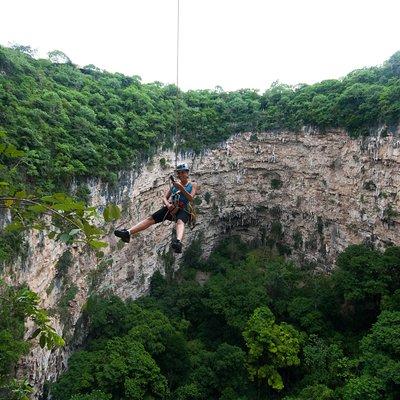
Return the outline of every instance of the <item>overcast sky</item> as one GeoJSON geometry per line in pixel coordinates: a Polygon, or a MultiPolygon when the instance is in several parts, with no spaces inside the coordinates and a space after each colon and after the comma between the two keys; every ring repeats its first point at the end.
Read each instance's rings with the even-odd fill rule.
{"type": "MultiPolygon", "coordinates": [[[[219,85],[225,90],[248,88],[264,90],[275,80],[290,84],[311,83],[331,78],[340,78],[354,69],[381,64],[400,48],[400,2],[395,0],[180,0],[180,45],[179,82],[182,89],[212,89],[219,85]]],[[[176,54],[177,0],[7,0],[1,2],[0,44],[20,43],[38,49],[41,56],[46,56],[48,51],[57,49],[66,53],[73,62],[81,66],[92,64],[109,71],[141,76],[143,82],[160,81],[164,83],[176,83],[176,54]]]]}

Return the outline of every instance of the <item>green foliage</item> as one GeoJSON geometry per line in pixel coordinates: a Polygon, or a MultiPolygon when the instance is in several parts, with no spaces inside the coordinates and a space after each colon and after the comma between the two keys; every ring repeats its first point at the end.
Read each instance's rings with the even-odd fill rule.
{"type": "Polygon", "coordinates": [[[96,390],[95,390],[88,394],[78,395],[74,395],[69,399],[72,400],[112,400],[112,396],[103,392],[96,390]]]}
{"type": "Polygon", "coordinates": [[[0,279],[0,398],[5,399],[26,400],[31,390],[30,386],[26,382],[18,380],[12,379],[15,367],[20,357],[28,352],[30,345],[24,338],[25,329],[24,324],[25,320],[29,318],[34,322],[36,329],[31,336],[30,339],[38,338],[40,346],[50,349],[55,347],[64,345],[64,341],[50,325],[50,320],[45,311],[38,306],[39,302],[39,296],[26,288],[17,289],[6,284],[0,279]]]}
{"type": "Polygon", "coordinates": [[[254,309],[270,302],[265,287],[265,280],[263,271],[259,269],[256,265],[249,263],[242,268],[228,270],[225,275],[217,275],[211,278],[207,284],[208,298],[203,301],[205,305],[211,309],[215,315],[222,316],[228,325],[239,333],[243,330],[254,309]]]}
{"type": "Polygon", "coordinates": [[[90,190],[88,186],[84,184],[80,184],[77,188],[75,194],[75,196],[77,200],[82,201],[86,204],[88,204],[90,199],[90,190]]]}
{"type": "Polygon", "coordinates": [[[303,237],[300,231],[296,230],[293,234],[293,243],[294,249],[299,250],[301,247],[303,243],[303,237]]]}
{"type": "Polygon", "coordinates": [[[280,179],[274,178],[271,181],[271,189],[278,189],[282,188],[283,183],[280,179]]]}
{"type": "Polygon", "coordinates": [[[204,196],[204,198],[207,204],[209,204],[211,199],[211,194],[208,192],[206,192],[204,196]]]}
{"type": "Polygon", "coordinates": [[[295,396],[285,397],[284,400],[334,400],[334,391],[328,387],[321,384],[317,384],[312,386],[308,386],[301,390],[299,394],[295,396]]]}
{"type": "Polygon", "coordinates": [[[165,377],[160,374],[160,370],[150,355],[144,348],[142,344],[126,338],[115,338],[104,343],[103,348],[90,352],[81,351],[74,354],[69,361],[69,369],[52,388],[52,394],[56,400],[69,400],[75,394],[89,394],[96,390],[103,392],[103,398],[107,394],[111,394],[113,398],[127,398],[135,400],[143,400],[147,398],[164,399],[169,392],[165,377]]]}
{"type": "Polygon", "coordinates": [[[88,319],[89,323],[88,339],[90,340],[100,338],[111,338],[117,336],[121,336],[127,333],[128,327],[126,324],[127,306],[120,298],[113,296],[107,299],[97,296],[90,296],[84,309],[84,317],[88,319]]]}
{"type": "Polygon", "coordinates": [[[121,214],[118,206],[115,206],[117,205],[109,203],[105,208],[103,212],[103,216],[105,221],[108,222],[113,221],[119,219],[121,214]]]}
{"type": "Polygon", "coordinates": [[[31,385],[25,380],[11,379],[7,384],[0,388],[0,400],[29,400],[31,395],[34,391],[31,385]]]}
{"type": "Polygon", "coordinates": [[[177,393],[185,392],[189,387],[194,393],[200,399],[220,398],[228,388],[235,393],[241,393],[246,387],[245,352],[240,348],[223,343],[214,352],[206,350],[201,343],[195,341],[188,344],[191,351],[191,373],[189,377],[190,384],[183,388],[178,388],[177,393]]]}
{"type": "MultiPolygon", "coordinates": [[[[373,326],[369,334],[364,337],[361,342],[361,359],[363,363],[363,375],[367,376],[376,378],[374,380],[381,391],[385,393],[384,397],[387,399],[395,399],[400,397],[400,311],[383,311],[379,316],[376,323],[373,326]]],[[[362,382],[363,376],[356,382],[362,382]]]]}
{"type": "Polygon", "coordinates": [[[400,253],[398,248],[389,248],[382,254],[378,251],[361,246],[350,246],[337,258],[337,268],[332,277],[335,295],[339,304],[338,303],[336,311],[349,328],[358,329],[368,328],[373,320],[374,322],[380,311],[381,298],[400,286],[400,272],[398,266],[400,263],[400,253]]]}
{"type": "MultiPolygon", "coordinates": [[[[0,377],[3,378],[9,374],[21,355],[27,352],[29,348],[29,344],[23,341],[24,325],[24,315],[21,311],[16,309],[14,313],[11,313],[8,306],[4,304],[3,299],[1,302],[1,307],[0,311],[1,315],[0,346],[1,350],[0,355],[0,377]]],[[[7,298],[11,297],[11,300],[14,300],[14,293],[6,294],[3,285],[2,288],[2,297],[7,298]]],[[[9,293],[10,289],[7,290],[9,293]]]]}
{"type": "Polygon", "coordinates": [[[12,261],[18,254],[21,254],[21,248],[23,244],[23,236],[22,232],[17,232],[3,232],[0,236],[0,264],[12,261]]]}
{"type": "Polygon", "coordinates": [[[268,307],[259,307],[254,312],[247,324],[243,334],[248,350],[248,369],[251,380],[266,381],[268,385],[277,390],[282,390],[284,386],[283,380],[277,369],[289,366],[299,365],[300,361],[298,354],[300,350],[301,337],[297,330],[293,327],[285,323],[276,324],[274,315],[268,307]]]}
{"type": "Polygon", "coordinates": [[[273,221],[271,225],[270,233],[271,239],[275,240],[273,241],[278,241],[282,239],[283,235],[283,228],[281,223],[277,221],[273,221]]]}
{"type": "MultiPolygon", "coordinates": [[[[2,320],[6,327],[11,328],[11,322],[13,319],[20,320],[26,318],[31,318],[37,327],[37,328],[30,338],[38,337],[41,348],[46,346],[49,350],[55,346],[60,346],[64,345],[64,341],[56,333],[49,323],[50,321],[45,311],[38,306],[39,302],[39,298],[37,294],[26,288],[22,288],[17,290],[7,285],[0,281],[1,304],[0,313],[1,311],[2,320]]],[[[21,323],[15,325],[18,327],[19,334],[16,335],[17,337],[21,335],[21,323]]]]}
{"type": "MultiPolygon", "coordinates": [[[[97,227],[94,222],[97,216],[96,208],[86,206],[84,202],[75,199],[61,192],[43,196],[37,193],[30,193],[24,190],[20,190],[21,183],[14,179],[14,174],[17,170],[18,164],[12,166],[8,165],[10,159],[20,158],[20,161],[25,161],[25,153],[18,150],[14,146],[9,144],[10,137],[0,129],[0,208],[8,209],[11,214],[11,222],[5,226],[4,232],[0,237],[0,262],[10,260],[17,242],[11,243],[7,238],[12,234],[19,233],[31,229],[35,229],[48,232],[48,237],[68,244],[77,243],[84,243],[94,250],[98,257],[104,256],[100,249],[106,247],[107,243],[100,240],[103,234],[103,230],[97,227]],[[51,215],[51,218],[44,218],[51,215]]],[[[120,210],[115,204],[107,204],[103,213],[105,221],[109,222],[120,218],[120,210]]]]}
{"type": "Polygon", "coordinates": [[[331,343],[315,335],[311,335],[303,347],[303,364],[306,371],[306,376],[302,383],[312,386],[321,384],[327,387],[337,387],[341,386],[351,378],[353,377],[358,363],[356,360],[352,360],[345,356],[342,348],[340,342],[336,343],[331,343]]]}
{"type": "Polygon", "coordinates": [[[388,397],[383,397],[383,388],[380,380],[372,376],[366,375],[362,375],[362,376],[351,379],[349,381],[341,392],[342,392],[342,398],[345,400],[380,400],[384,398],[389,399],[388,397]]]}
{"type": "MultiPolygon", "coordinates": [[[[399,323],[399,282],[400,248],[391,247],[382,252],[363,246],[351,246],[339,256],[337,268],[330,274],[317,274],[311,266],[300,267],[281,258],[272,256],[268,248],[250,249],[235,237],[222,242],[209,258],[193,268],[193,256],[188,258],[182,270],[177,272],[175,280],[156,273],[151,282],[151,295],[134,302],[111,297],[92,296],[88,301],[83,318],[88,324],[88,335],[83,351],[73,354],[68,371],[62,375],[52,391],[55,399],[68,400],[73,396],[92,399],[94,390],[100,391],[99,395],[114,400],[128,397],[124,391],[128,379],[143,382],[158,382],[160,387],[168,387],[164,399],[228,400],[273,399],[297,400],[320,399],[399,399],[398,383],[399,355],[397,342],[399,323]],[[352,322],[347,310],[356,304],[365,313],[371,311],[370,303],[377,307],[364,323],[352,322]],[[198,270],[211,276],[201,285],[194,279],[198,270]],[[132,372],[127,364],[137,365],[134,360],[143,358],[144,366],[132,372]],[[122,347],[129,349],[123,355],[122,347]]],[[[145,399],[153,389],[137,387],[138,398],[145,399]]]]}
{"type": "Polygon", "coordinates": [[[266,292],[269,298],[272,300],[269,305],[274,315],[280,318],[287,318],[287,313],[288,307],[292,300],[299,293],[298,284],[305,278],[303,273],[297,266],[290,262],[286,262],[281,258],[271,258],[265,251],[252,251],[248,256],[248,262],[253,263],[264,271],[264,283],[266,292]]]}
{"type": "Polygon", "coordinates": [[[198,388],[196,384],[192,383],[193,384],[189,384],[181,386],[176,390],[174,394],[174,398],[177,400],[193,400],[202,399],[202,395],[199,388],[198,388]]]}
{"type": "Polygon", "coordinates": [[[217,272],[224,272],[232,267],[233,264],[236,264],[245,259],[246,253],[249,247],[238,237],[234,236],[234,237],[223,239],[217,247],[211,256],[209,260],[207,268],[217,272]]]}
{"type": "Polygon", "coordinates": [[[56,275],[57,277],[61,277],[65,276],[68,271],[68,270],[72,265],[73,258],[72,254],[70,250],[65,250],[57,262],[55,268],[56,266],[56,275]]]}
{"type": "Polygon", "coordinates": [[[62,321],[67,322],[69,317],[69,307],[70,303],[75,297],[78,292],[78,286],[72,284],[66,288],[57,305],[57,310],[59,314],[62,321]]]}
{"type": "Polygon", "coordinates": [[[185,251],[183,255],[183,259],[186,265],[187,265],[194,268],[201,268],[204,263],[202,261],[202,256],[203,252],[202,248],[202,244],[204,236],[201,232],[200,234],[195,237],[185,251]]]}
{"type": "Polygon", "coordinates": [[[234,92],[224,92],[220,89],[180,92],[178,101],[176,86],[157,83],[143,84],[138,76],[128,77],[118,73],[113,74],[99,69],[92,65],[78,69],[62,51],[56,50],[49,53],[49,60],[36,60],[30,46],[17,46],[13,48],[0,47],[0,129],[6,130],[11,138],[3,152],[12,157],[17,149],[25,151],[25,161],[14,177],[25,186],[37,185],[46,193],[67,187],[77,177],[97,177],[116,183],[115,171],[128,168],[155,154],[157,146],[172,147],[175,124],[175,110],[179,105],[181,134],[178,145],[180,149],[197,151],[214,146],[236,132],[254,132],[250,139],[255,141],[258,131],[287,129],[297,130],[304,126],[313,126],[322,130],[339,127],[345,128],[353,135],[365,134],[380,124],[387,124],[389,128],[400,121],[400,81],[398,73],[398,52],[381,66],[354,71],[341,80],[327,80],[316,84],[291,86],[276,82],[262,94],[245,88],[234,92]]]}
{"type": "MultiPolygon", "coordinates": [[[[0,207],[9,209],[11,217],[11,222],[7,224],[0,238],[0,262],[8,262],[12,260],[12,256],[18,253],[23,232],[29,229],[48,230],[53,229],[47,234],[50,239],[55,238],[68,244],[75,242],[88,243],[94,250],[108,245],[98,240],[103,231],[95,226],[93,222],[97,214],[93,207],[86,207],[83,202],[77,201],[62,193],[46,195],[31,194],[21,189],[19,179],[14,179],[17,173],[18,163],[10,166],[10,160],[17,159],[24,160],[25,154],[14,146],[4,131],[0,130],[0,207]],[[49,214],[52,218],[43,218],[49,214]]],[[[0,347],[2,351],[0,357],[0,395],[19,400],[27,399],[31,389],[24,381],[12,381],[12,371],[20,356],[26,353],[29,346],[23,339],[24,327],[24,320],[30,318],[36,326],[36,330],[32,334],[30,339],[37,338],[40,346],[49,350],[65,344],[64,339],[56,333],[45,310],[39,307],[39,296],[35,293],[26,288],[16,289],[10,287],[0,280],[0,347]]],[[[57,272],[60,277],[66,273],[71,263],[71,256],[70,252],[65,252],[57,265],[57,272]]],[[[60,310],[67,309],[68,303],[77,294],[77,287],[71,285],[59,302],[60,310]]],[[[111,207],[111,215],[108,219],[118,217],[115,207],[111,207]]]]}
{"type": "Polygon", "coordinates": [[[167,317],[157,310],[151,311],[144,310],[132,304],[128,312],[131,328],[128,335],[130,339],[142,343],[146,349],[156,361],[162,372],[168,379],[171,388],[176,388],[179,382],[184,381],[187,375],[189,366],[189,361],[186,347],[186,343],[181,333],[175,329],[167,317]]]}
{"type": "Polygon", "coordinates": [[[305,297],[299,297],[294,298],[288,305],[287,311],[290,318],[297,322],[301,328],[310,333],[320,333],[326,331],[327,327],[322,312],[318,310],[318,306],[313,298],[305,297]]]}
{"type": "Polygon", "coordinates": [[[89,285],[89,292],[97,288],[102,281],[102,279],[107,270],[111,267],[113,263],[113,259],[109,257],[110,258],[102,258],[96,268],[90,271],[87,276],[87,280],[89,285]]]}

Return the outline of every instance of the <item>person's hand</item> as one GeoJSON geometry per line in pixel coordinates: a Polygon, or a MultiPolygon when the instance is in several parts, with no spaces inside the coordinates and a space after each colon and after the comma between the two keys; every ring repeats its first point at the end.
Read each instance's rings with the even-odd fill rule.
{"type": "Polygon", "coordinates": [[[173,183],[173,186],[181,191],[185,190],[183,185],[181,183],[177,182],[173,183]]]}
{"type": "Polygon", "coordinates": [[[171,203],[170,202],[167,206],[168,210],[170,211],[174,210],[175,206],[171,203]]]}

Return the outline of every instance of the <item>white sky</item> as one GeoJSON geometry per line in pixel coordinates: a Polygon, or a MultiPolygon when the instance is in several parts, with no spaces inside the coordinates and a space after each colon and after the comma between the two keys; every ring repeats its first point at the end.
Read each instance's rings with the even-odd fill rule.
{"type": "MultiPolygon", "coordinates": [[[[182,89],[212,89],[219,85],[225,90],[248,88],[264,90],[275,80],[290,84],[315,82],[325,79],[342,77],[352,70],[366,66],[379,65],[400,49],[400,1],[393,0],[180,0],[180,51],[179,82],[182,89]]],[[[0,44],[20,43],[38,49],[41,56],[54,49],[63,50],[77,65],[93,64],[108,71],[141,76],[144,82],[159,81],[166,83],[176,83],[176,46],[177,0],[2,0],[1,5],[0,44]]]]}

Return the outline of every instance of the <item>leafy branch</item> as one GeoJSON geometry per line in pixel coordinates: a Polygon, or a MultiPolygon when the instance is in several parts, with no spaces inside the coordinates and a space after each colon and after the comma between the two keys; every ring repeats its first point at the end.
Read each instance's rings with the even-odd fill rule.
{"type": "MultiPolygon", "coordinates": [[[[26,192],[15,185],[12,176],[25,153],[20,151],[11,144],[7,143],[7,135],[0,129],[0,209],[8,210],[12,221],[5,226],[4,231],[9,233],[14,232],[21,232],[33,229],[47,232],[49,239],[59,240],[67,244],[82,243],[95,250],[98,257],[104,255],[99,249],[106,247],[107,243],[101,240],[104,236],[104,231],[94,224],[100,219],[95,207],[91,207],[63,193],[58,193],[42,196],[26,192]],[[10,168],[10,159],[20,159],[17,163],[10,168]]],[[[16,337],[17,350],[10,345],[14,355],[8,360],[8,369],[4,371],[0,370],[0,398],[5,391],[8,399],[27,400],[32,389],[26,380],[11,379],[14,364],[27,349],[27,343],[18,338],[21,333],[16,334],[15,323],[7,323],[7,321],[15,321],[19,324],[28,319],[33,321],[36,328],[28,340],[37,338],[40,346],[49,349],[64,346],[65,342],[52,326],[46,311],[39,306],[40,298],[36,293],[25,287],[19,289],[10,286],[0,279],[0,329],[5,329],[6,334],[16,337]]],[[[104,208],[103,217],[107,223],[120,217],[120,210],[115,204],[109,204],[104,208]]]]}

